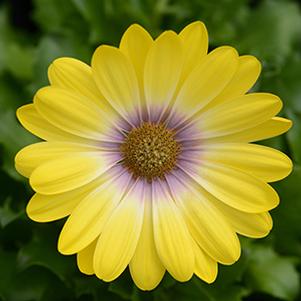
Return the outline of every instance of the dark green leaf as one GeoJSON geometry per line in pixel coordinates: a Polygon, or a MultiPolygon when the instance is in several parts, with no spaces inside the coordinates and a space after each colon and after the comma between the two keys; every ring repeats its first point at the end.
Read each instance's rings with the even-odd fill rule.
{"type": "Polygon", "coordinates": [[[135,296],[136,292],[136,288],[134,286],[131,278],[128,271],[126,271],[116,280],[109,285],[109,289],[108,290],[121,297],[122,299],[127,300],[132,300],[134,294],[135,296]]]}
{"type": "Polygon", "coordinates": [[[20,270],[24,270],[32,266],[42,266],[48,269],[63,281],[68,281],[68,275],[75,270],[74,263],[74,258],[67,257],[62,255],[58,253],[56,246],[57,244],[56,240],[57,238],[51,227],[47,227],[45,224],[44,227],[40,226],[38,231],[35,232],[32,241],[20,249],[18,256],[19,268],[20,270]]]}
{"type": "Polygon", "coordinates": [[[250,262],[248,268],[248,272],[246,275],[246,282],[251,289],[267,293],[273,296],[286,300],[294,300],[299,291],[300,285],[300,279],[293,261],[289,258],[279,256],[272,248],[258,245],[252,249],[250,256],[251,256],[250,262]]]}
{"type": "Polygon", "coordinates": [[[244,28],[240,34],[239,48],[244,53],[250,52],[268,63],[272,68],[277,69],[282,64],[283,64],[288,55],[292,52],[294,44],[297,40],[300,41],[301,31],[301,15],[297,3],[282,1],[266,0],[261,2],[259,8],[250,13],[244,28]]]}
{"type": "Polygon", "coordinates": [[[0,206],[0,226],[3,228],[10,223],[22,215],[23,215],[23,212],[14,212],[10,206],[10,202],[11,203],[9,199],[5,200],[5,201],[3,206],[0,206]]]}

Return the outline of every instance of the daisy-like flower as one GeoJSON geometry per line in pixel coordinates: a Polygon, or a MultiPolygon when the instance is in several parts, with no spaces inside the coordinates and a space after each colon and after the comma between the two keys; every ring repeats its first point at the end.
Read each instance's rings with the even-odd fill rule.
{"type": "Polygon", "coordinates": [[[267,236],[272,227],[272,220],[268,212],[279,204],[278,195],[268,183],[282,179],[290,173],[292,166],[290,159],[281,152],[252,142],[269,138],[285,132],[291,127],[291,121],[275,116],[283,105],[277,96],[267,93],[247,93],[259,76],[261,65],[255,57],[247,55],[239,56],[234,48],[227,46],[219,47],[207,54],[208,44],[207,30],[202,22],[193,22],[177,34],[172,31],[163,32],[155,41],[140,25],[131,25],[122,37],[119,48],[103,45],[96,49],[90,66],[73,58],[58,58],[50,65],[48,73],[51,85],[38,90],[32,103],[18,109],[17,117],[25,128],[45,141],[25,147],[16,156],[16,169],[28,179],[35,193],[27,207],[28,217],[39,222],[48,222],[69,216],[61,232],[58,242],[58,250],[63,254],[77,254],[77,263],[81,272],[108,281],[116,279],[128,266],[135,284],[143,290],[151,290],[158,285],[167,270],[177,281],[187,281],[195,274],[208,283],[214,282],[217,274],[217,263],[228,265],[237,261],[240,255],[240,244],[237,234],[255,238],[267,236]]]}

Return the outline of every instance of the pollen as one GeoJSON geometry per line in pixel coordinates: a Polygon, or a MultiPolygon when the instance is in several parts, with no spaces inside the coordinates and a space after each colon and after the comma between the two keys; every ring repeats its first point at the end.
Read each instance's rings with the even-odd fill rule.
{"type": "Polygon", "coordinates": [[[143,123],[140,127],[132,129],[128,134],[124,142],[121,146],[121,152],[123,156],[123,164],[132,172],[135,177],[147,178],[148,183],[157,178],[163,178],[165,174],[171,171],[176,166],[177,158],[181,151],[181,145],[174,139],[175,134],[173,130],[168,129],[162,124],[143,123]]]}

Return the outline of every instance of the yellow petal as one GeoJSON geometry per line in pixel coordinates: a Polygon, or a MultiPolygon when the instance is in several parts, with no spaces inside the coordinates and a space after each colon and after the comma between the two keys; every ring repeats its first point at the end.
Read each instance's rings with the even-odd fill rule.
{"type": "Polygon", "coordinates": [[[84,63],[76,59],[72,58],[62,57],[64,58],[59,58],[53,61],[48,70],[48,75],[51,85],[55,86],[75,92],[84,96],[89,99],[94,101],[96,105],[100,107],[102,111],[110,111],[109,105],[101,94],[96,85],[93,78],[92,73],[91,67],[84,63]]]}
{"type": "Polygon", "coordinates": [[[274,137],[282,134],[286,132],[290,129],[292,125],[292,121],[281,117],[274,117],[256,126],[237,132],[228,135],[209,138],[204,141],[206,144],[211,143],[215,144],[215,143],[238,142],[251,142],[258,141],[274,137]]]}
{"type": "Polygon", "coordinates": [[[198,168],[197,172],[191,176],[204,188],[218,199],[226,204],[239,210],[251,213],[258,213],[270,210],[276,207],[279,203],[279,198],[275,190],[269,185],[251,175],[231,167],[210,163],[204,161],[198,168]]]}
{"type": "Polygon", "coordinates": [[[195,255],[195,273],[197,277],[208,283],[213,283],[215,280],[217,276],[218,268],[217,262],[209,256],[194,242],[193,246],[195,255]]]}
{"type": "Polygon", "coordinates": [[[205,26],[203,22],[197,21],[191,23],[184,28],[179,34],[179,36],[182,42],[183,46],[184,62],[183,69],[181,77],[183,81],[207,53],[208,49],[208,34],[205,26]]]}
{"type": "Polygon", "coordinates": [[[70,216],[64,226],[61,232],[58,243],[58,250],[63,254],[74,254],[83,249],[100,235],[108,219],[117,205],[120,201],[128,183],[119,187],[116,184],[121,182],[114,179],[111,179],[97,188],[83,199],[70,216]]]}
{"type": "Polygon", "coordinates": [[[97,277],[105,281],[111,281],[117,278],[126,268],[134,254],[138,241],[142,227],[144,211],[144,184],[142,181],[137,183],[123,199],[113,213],[106,224],[100,237],[97,243],[94,259],[94,270],[97,277]]]}
{"type": "Polygon", "coordinates": [[[49,141],[66,141],[82,143],[89,144],[95,144],[95,141],[86,139],[72,134],[64,131],[56,127],[50,123],[39,114],[36,110],[33,104],[29,104],[21,107],[17,110],[17,117],[21,124],[25,128],[33,134],[42,139],[49,141]]]}
{"type": "Polygon", "coordinates": [[[224,46],[216,49],[207,55],[195,69],[191,73],[186,80],[176,99],[175,106],[180,112],[186,113],[187,117],[192,115],[205,106],[224,89],[227,84],[228,84],[237,68],[238,60],[238,56],[236,50],[233,48],[224,46]]]}
{"type": "Polygon", "coordinates": [[[71,154],[66,157],[61,157],[50,161],[41,165],[33,171],[30,177],[30,184],[35,191],[42,194],[56,194],[72,190],[90,182],[109,169],[110,166],[104,156],[100,153],[90,153],[86,154],[71,154]]]}
{"type": "Polygon", "coordinates": [[[220,210],[236,232],[240,234],[248,237],[257,238],[261,238],[267,236],[271,229],[273,225],[272,220],[268,212],[258,213],[253,214],[240,211],[221,202],[212,197],[210,201],[217,206],[220,210]]]}
{"type": "Polygon", "coordinates": [[[240,253],[240,244],[237,236],[230,225],[219,211],[208,199],[208,193],[200,187],[192,184],[189,185],[186,178],[186,185],[181,184],[176,178],[171,179],[169,177],[170,188],[173,194],[173,196],[178,206],[184,214],[190,233],[199,246],[215,260],[224,264],[231,264],[238,260],[240,253]]]}
{"type": "Polygon", "coordinates": [[[196,125],[200,131],[202,138],[205,138],[222,136],[238,132],[254,127],[268,120],[279,112],[282,107],[282,102],[277,96],[267,93],[254,93],[242,96],[213,108],[205,112],[199,116],[196,125]]]}
{"type": "Polygon", "coordinates": [[[25,147],[16,154],[15,161],[15,166],[17,171],[25,177],[29,177],[35,168],[44,163],[48,161],[56,158],[60,156],[67,156],[71,153],[92,152],[99,152],[102,150],[96,146],[92,146],[81,144],[65,142],[40,142],[25,147]]]}
{"type": "Polygon", "coordinates": [[[138,82],[133,65],[125,55],[117,48],[110,46],[103,45],[98,47],[94,53],[92,59],[92,66],[93,76],[96,83],[101,92],[104,96],[114,108],[118,112],[125,116],[135,113],[140,106],[140,99],[138,82]]]}
{"type": "Polygon", "coordinates": [[[32,197],[28,204],[26,208],[27,215],[33,220],[39,222],[47,222],[56,220],[67,216],[72,213],[75,207],[89,194],[105,181],[108,177],[102,176],[93,181],[79,188],[66,192],[58,194],[50,195],[45,195],[37,193],[32,197]]]}
{"type": "Polygon", "coordinates": [[[180,39],[173,31],[166,31],[158,37],[149,51],[146,60],[144,74],[144,79],[145,95],[147,104],[151,109],[152,113],[156,109],[161,109],[167,107],[173,96],[178,83],[183,63],[182,47],[180,39]]]}
{"type": "Polygon", "coordinates": [[[54,87],[46,87],[39,90],[35,95],[34,102],[35,107],[39,113],[49,122],[59,128],[72,134],[91,139],[100,140],[107,140],[106,134],[110,133],[110,130],[114,122],[114,116],[105,114],[108,112],[103,112],[93,101],[79,94],[73,93],[69,91],[54,87]]]}
{"type": "MultiPolygon", "coordinates": [[[[136,75],[141,89],[143,90],[143,83],[144,69],[146,57],[150,48],[153,43],[153,39],[145,29],[141,26],[137,24],[133,24],[126,30],[122,37],[120,44],[120,49],[132,63],[136,72],[136,75]]],[[[144,97],[144,91],[141,91],[141,93],[144,97]]]]}
{"type": "Polygon", "coordinates": [[[250,173],[264,181],[269,182],[277,181],[284,178],[289,175],[292,170],[292,162],[286,155],[279,151],[271,148],[259,145],[242,143],[221,143],[223,144],[207,145],[203,145],[204,149],[200,156],[200,160],[212,162],[215,164],[223,164],[231,166],[241,170],[244,172],[250,173]]]}
{"type": "Polygon", "coordinates": [[[192,239],[188,230],[184,219],[179,209],[175,204],[174,201],[169,194],[166,187],[160,187],[158,182],[153,185],[153,212],[154,234],[156,248],[161,261],[169,273],[178,281],[187,281],[192,277],[194,270],[194,253],[192,247],[192,239]]]}
{"type": "Polygon", "coordinates": [[[159,284],[163,277],[165,270],[158,256],[155,245],[154,238],[153,228],[152,209],[152,203],[150,191],[149,190],[148,196],[145,200],[144,218],[141,232],[136,250],[132,259],[129,266],[132,277],[137,287],[143,290],[152,290],[159,284]]]}
{"type": "Polygon", "coordinates": [[[77,255],[77,263],[79,270],[83,273],[87,275],[93,275],[94,273],[93,262],[93,258],[95,250],[97,240],[95,240],[84,249],[80,251],[77,255]]]}
{"type": "Polygon", "coordinates": [[[221,93],[211,102],[210,102],[206,108],[207,109],[240,96],[244,94],[250,90],[257,80],[260,74],[261,70],[261,65],[257,58],[249,55],[239,56],[238,63],[238,67],[232,79],[221,93]]]}

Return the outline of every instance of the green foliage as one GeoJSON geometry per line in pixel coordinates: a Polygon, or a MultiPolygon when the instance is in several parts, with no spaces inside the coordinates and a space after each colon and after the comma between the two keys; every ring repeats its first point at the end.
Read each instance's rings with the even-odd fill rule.
{"type": "Polygon", "coordinates": [[[282,257],[276,254],[274,250],[266,246],[259,246],[251,249],[249,266],[246,275],[246,279],[248,284],[252,289],[268,293],[276,297],[287,300],[294,300],[294,299],[298,293],[299,285],[299,277],[293,261],[283,256],[282,257]]]}
{"type": "Polygon", "coordinates": [[[252,1],[248,0],[221,0],[217,1],[199,0],[65,0],[43,0],[23,1],[29,5],[22,6],[22,1],[1,1],[0,8],[0,178],[1,183],[0,200],[0,301],[94,300],[167,301],[175,300],[184,301],[300,300],[301,214],[301,49],[301,14],[299,1],[279,0],[252,1]],[[74,256],[68,257],[60,255],[56,250],[56,243],[62,222],[46,224],[33,223],[26,217],[25,207],[32,193],[25,180],[14,171],[13,156],[22,147],[35,141],[34,137],[26,132],[18,123],[15,117],[16,108],[30,101],[35,91],[47,83],[47,67],[53,59],[62,56],[71,56],[89,62],[94,49],[103,42],[117,45],[124,30],[133,22],[139,22],[155,35],[166,29],[178,30],[193,20],[203,20],[208,27],[211,47],[227,44],[234,46],[243,54],[255,54],[263,63],[263,72],[256,88],[278,94],[284,101],[283,115],[294,120],[294,128],[286,135],[265,143],[275,146],[290,155],[295,164],[295,170],[289,178],[275,185],[282,200],[280,206],[272,212],[275,227],[268,238],[257,240],[241,239],[243,250],[242,258],[233,266],[221,266],[217,281],[210,286],[195,277],[187,283],[178,283],[167,274],[159,287],[152,292],[143,292],[136,288],[127,271],[118,279],[110,284],[82,274],[77,270],[74,256]]]}

